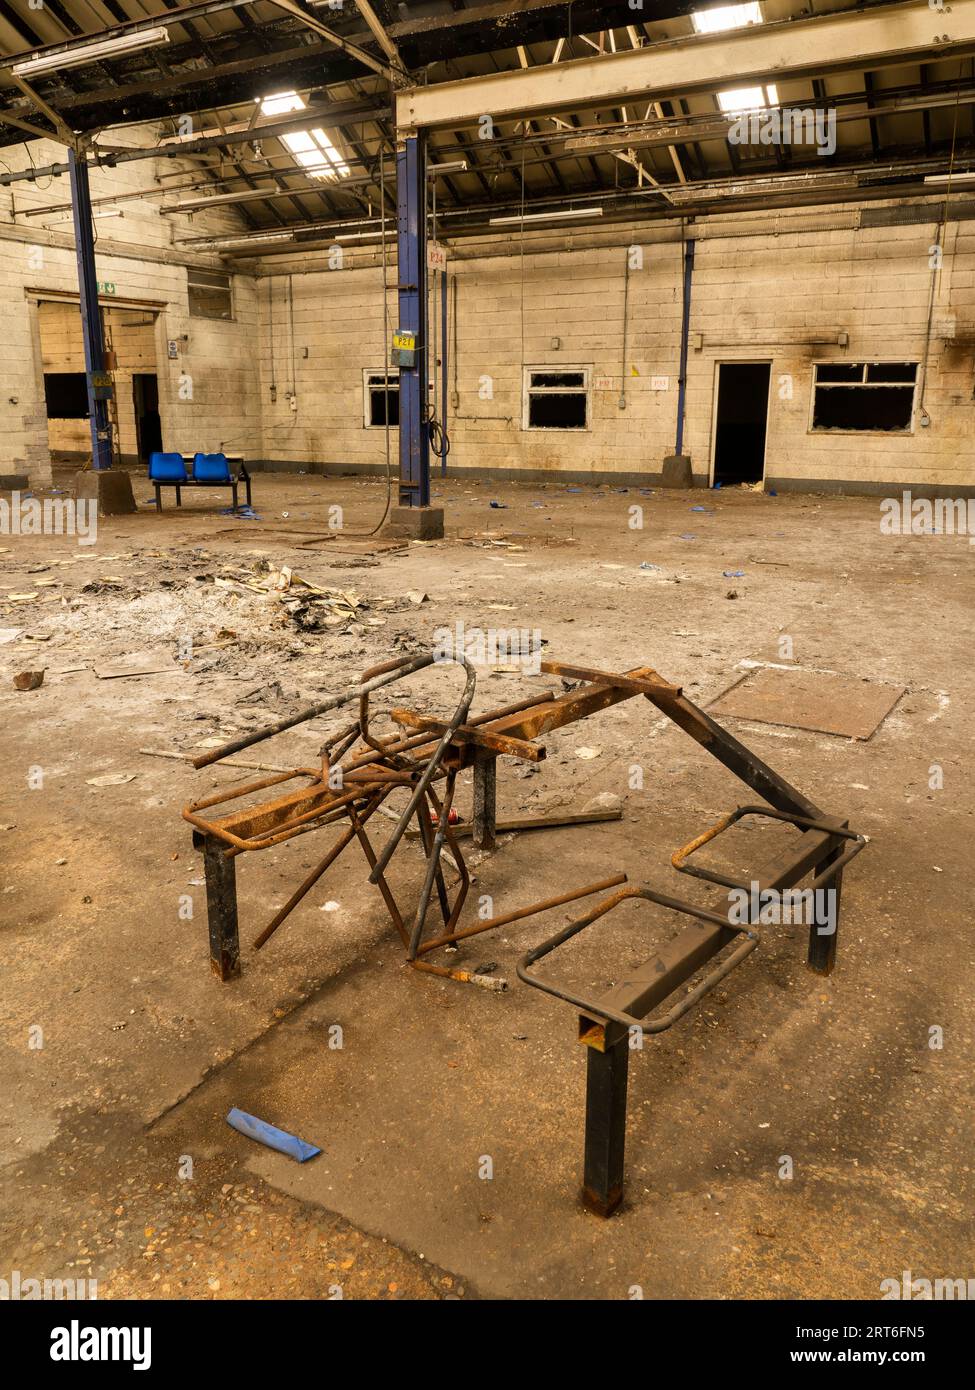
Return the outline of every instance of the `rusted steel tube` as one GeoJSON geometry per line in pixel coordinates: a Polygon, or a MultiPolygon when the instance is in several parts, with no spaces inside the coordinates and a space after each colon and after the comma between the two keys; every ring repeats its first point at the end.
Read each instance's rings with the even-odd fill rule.
{"type": "Polygon", "coordinates": [[[193,760],[193,767],[200,769],[230,755],[352,701],[399,678],[432,664],[434,657],[428,653],[397,664],[396,671],[385,671],[366,684],[332,697],[325,701],[308,707],[269,726],[231,741],[193,760]]]}
{"type": "Polygon", "coordinates": [[[419,948],[418,955],[434,949],[562,905],[588,895],[625,883],[627,879],[626,873],[619,873],[608,878],[556,897],[551,898],[477,924],[450,935],[446,935],[422,944],[419,948]]]}
{"type": "Polygon", "coordinates": [[[460,982],[471,983],[477,986],[496,992],[504,992],[507,988],[507,983],[504,979],[476,973],[457,968],[453,969],[446,967],[436,966],[430,963],[417,960],[412,960],[408,963],[415,969],[460,982]]]}
{"type": "Polygon", "coordinates": [[[461,665],[467,674],[464,691],[445,731],[416,785],[410,802],[378,857],[377,863],[370,876],[370,882],[376,883],[379,874],[384,872],[410,820],[416,811],[428,786],[438,772],[454,731],[458,726],[466,721],[476,684],[476,672],[470,662],[462,655],[451,659],[451,664],[461,665]]]}
{"type": "Polygon", "coordinates": [[[738,816],[737,811],[732,811],[723,816],[716,824],[703,832],[693,839],[687,844],[673,852],[671,859],[672,866],[678,871],[682,871],[684,862],[690,854],[714,838],[729,826],[738,816]]]}
{"type": "Polygon", "coordinates": [[[236,787],[231,787],[206,798],[190,803],[186,810],[192,813],[203,810],[227,801],[233,800],[302,775],[307,775],[314,779],[318,777],[318,772],[306,772],[299,768],[236,787]]]}
{"type": "MultiPolygon", "coordinates": [[[[551,702],[554,698],[552,691],[546,691],[535,697],[512,703],[470,718],[466,722],[468,726],[477,726],[551,702]]],[[[393,754],[433,745],[436,741],[425,734],[417,734],[394,740],[386,741],[380,740],[383,747],[383,755],[393,754]]],[[[350,762],[349,768],[353,769],[376,762],[381,755],[375,752],[361,755],[350,762]]]]}
{"type": "MultiPolygon", "coordinates": [[[[456,772],[448,773],[442,806],[439,812],[436,830],[428,858],[427,870],[410,937],[408,959],[415,959],[428,907],[435,876],[438,872],[456,783],[456,772]]],[[[424,806],[420,811],[421,816],[426,813],[424,806]]]]}
{"type": "Polygon", "coordinates": [[[350,827],[339,838],[324,858],[311,872],[295,891],[292,896],[255,940],[252,947],[257,951],[261,948],[353,839],[383,799],[383,794],[373,798],[361,815],[352,820],[350,827]]]}

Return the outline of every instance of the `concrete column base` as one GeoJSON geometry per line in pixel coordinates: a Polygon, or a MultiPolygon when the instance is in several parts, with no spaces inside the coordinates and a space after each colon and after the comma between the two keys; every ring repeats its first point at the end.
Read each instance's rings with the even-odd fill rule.
{"type": "Polygon", "coordinates": [[[133,493],[130,475],[122,470],[100,470],[90,469],[77,471],[74,477],[74,495],[76,500],[87,499],[96,501],[98,513],[102,515],[114,515],[135,513],[137,508],[133,493]]]}
{"type": "Polygon", "coordinates": [[[383,531],[384,536],[417,540],[429,540],[442,539],[444,535],[444,511],[442,507],[417,507],[406,505],[395,505],[391,508],[389,518],[383,531]]]}
{"type": "Polygon", "coordinates": [[[691,457],[685,454],[667,456],[663,461],[660,485],[664,487],[687,489],[693,487],[693,481],[691,457]]]}

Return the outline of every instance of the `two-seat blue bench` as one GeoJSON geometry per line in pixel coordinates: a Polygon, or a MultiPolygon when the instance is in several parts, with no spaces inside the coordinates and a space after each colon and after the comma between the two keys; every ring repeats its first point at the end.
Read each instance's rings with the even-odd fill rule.
{"type": "Polygon", "coordinates": [[[192,472],[188,472],[183,454],[169,452],[153,452],[149,457],[148,478],[154,485],[157,511],[161,511],[161,488],[168,485],[175,488],[177,506],[181,506],[181,488],[189,486],[213,487],[226,486],[232,489],[234,511],[238,510],[238,487],[241,482],[245,484],[247,506],[251,507],[251,480],[244,464],[234,473],[226,456],[222,453],[206,454],[198,451],[193,458],[192,472]]]}

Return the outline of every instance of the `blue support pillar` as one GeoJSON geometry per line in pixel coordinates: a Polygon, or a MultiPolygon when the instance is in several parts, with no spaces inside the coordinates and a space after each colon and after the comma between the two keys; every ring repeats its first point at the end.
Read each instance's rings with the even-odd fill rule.
{"type": "Polygon", "coordinates": [[[426,156],[425,136],[422,132],[407,138],[397,156],[399,329],[416,336],[413,366],[400,366],[399,411],[400,506],[429,507],[430,497],[427,350],[427,265],[426,156]]]}
{"type": "Polygon", "coordinates": [[[447,466],[448,438],[448,278],[446,268],[440,272],[441,286],[441,410],[440,415],[441,437],[441,474],[446,476],[447,466]]]}
{"type": "Polygon", "coordinates": [[[678,386],[677,423],[675,455],[680,457],[683,453],[684,421],[686,394],[686,386],[692,282],[696,241],[691,239],[685,242],[683,266],[683,299],[678,386]]]}
{"type": "Polygon", "coordinates": [[[104,380],[104,344],[98,297],[93,228],[87,159],[84,153],[69,148],[68,157],[78,274],[92,448],[92,465],[95,470],[111,470],[113,454],[111,425],[109,417],[108,394],[111,388],[104,380]]]}

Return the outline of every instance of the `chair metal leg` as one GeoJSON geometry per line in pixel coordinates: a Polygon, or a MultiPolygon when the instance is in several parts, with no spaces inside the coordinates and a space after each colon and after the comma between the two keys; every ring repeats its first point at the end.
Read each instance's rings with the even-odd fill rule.
{"type": "Polygon", "coordinates": [[[224,983],[240,974],[238,922],[235,868],[236,859],[225,854],[227,846],[214,836],[206,835],[203,843],[211,969],[224,983]]]}
{"type": "Polygon", "coordinates": [[[587,1048],[587,1072],[584,1169],[582,1201],[587,1208],[603,1218],[610,1216],[622,1201],[623,1187],[629,1050],[628,1034],[624,1034],[604,1051],[587,1048]]]}
{"type": "MultiPolygon", "coordinates": [[[[814,921],[810,927],[807,961],[808,967],[816,973],[827,975],[835,968],[840,911],[843,871],[842,867],[827,887],[817,892],[817,906],[814,921]],[[825,895],[826,911],[821,910],[819,904],[820,893],[825,895]]],[[[844,846],[839,846],[820,863],[816,865],[815,874],[823,873],[842,853],[844,846]]]]}
{"type": "Polygon", "coordinates": [[[478,747],[475,753],[474,766],[473,843],[476,847],[489,851],[495,849],[496,839],[496,769],[497,755],[488,749],[478,747]]]}
{"type": "Polygon", "coordinates": [[[161,503],[161,490],[160,486],[157,482],[155,485],[155,503],[157,512],[161,512],[162,508],[161,503]]]}

